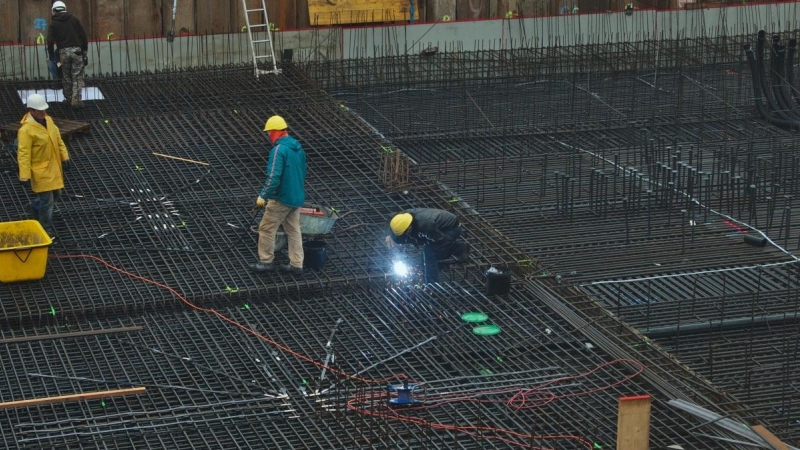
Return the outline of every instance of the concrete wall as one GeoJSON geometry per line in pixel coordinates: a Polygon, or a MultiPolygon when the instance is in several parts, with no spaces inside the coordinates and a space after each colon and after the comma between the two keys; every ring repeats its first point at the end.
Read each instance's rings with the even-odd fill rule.
{"type": "MultiPolygon", "coordinates": [[[[279,60],[283,49],[292,49],[296,60],[344,59],[409,54],[414,55],[429,47],[438,47],[440,51],[562,46],[670,39],[754,34],[761,28],[771,33],[800,30],[800,3],[783,3],[763,5],[676,11],[637,11],[631,16],[615,13],[505,20],[425,23],[412,25],[304,30],[275,33],[276,54],[279,60]]],[[[88,75],[161,70],[175,68],[246,63],[252,60],[246,32],[217,35],[177,37],[171,44],[164,38],[117,41],[95,41],[90,44],[90,64],[87,70],[88,75]]],[[[0,46],[0,78],[33,79],[47,76],[43,46],[0,46]]]]}

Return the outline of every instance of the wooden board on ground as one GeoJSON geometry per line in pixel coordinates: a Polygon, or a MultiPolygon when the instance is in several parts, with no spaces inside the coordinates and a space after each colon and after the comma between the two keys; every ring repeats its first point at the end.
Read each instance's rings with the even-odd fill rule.
{"type": "Polygon", "coordinates": [[[41,405],[45,404],[73,402],[129,395],[136,395],[144,393],[147,389],[144,387],[129,388],[113,390],[88,392],[51,397],[37,398],[32,399],[6,402],[0,403],[0,409],[4,409],[25,407],[41,405]]]}
{"type": "Polygon", "coordinates": [[[763,438],[773,447],[777,450],[787,450],[790,448],[785,444],[777,437],[764,427],[760,425],[757,425],[750,428],[763,438]]]}
{"type": "MultiPolygon", "coordinates": [[[[70,139],[74,133],[89,134],[91,125],[90,123],[60,118],[53,118],[54,122],[59,129],[62,137],[65,141],[70,139]]],[[[12,141],[16,138],[17,132],[22,125],[18,122],[0,126],[0,136],[3,140],[12,141]]]]}
{"type": "MultiPolygon", "coordinates": [[[[410,5],[408,0],[308,0],[309,22],[312,26],[325,25],[359,24],[374,23],[396,22],[408,20],[410,12],[410,5]]],[[[419,2],[415,0],[414,19],[419,20],[419,2]]]]}
{"type": "Polygon", "coordinates": [[[619,399],[617,450],[640,450],[649,448],[649,435],[651,403],[651,397],[646,395],[641,396],[625,397],[619,399]]]}

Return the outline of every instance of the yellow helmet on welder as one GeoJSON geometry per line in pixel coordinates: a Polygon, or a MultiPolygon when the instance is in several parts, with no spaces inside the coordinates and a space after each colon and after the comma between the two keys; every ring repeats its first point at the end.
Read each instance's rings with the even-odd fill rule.
{"type": "Polygon", "coordinates": [[[393,217],[390,223],[390,227],[392,231],[396,236],[400,236],[406,232],[412,224],[413,218],[410,213],[400,213],[393,217]]]}
{"type": "Polygon", "coordinates": [[[288,128],[286,121],[280,116],[274,115],[267,120],[265,124],[264,131],[284,130],[288,128]]]}

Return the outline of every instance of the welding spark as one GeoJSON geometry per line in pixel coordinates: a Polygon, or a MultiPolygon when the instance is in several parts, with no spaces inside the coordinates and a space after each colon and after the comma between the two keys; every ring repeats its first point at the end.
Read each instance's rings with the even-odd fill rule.
{"type": "Polygon", "coordinates": [[[395,261],[393,264],[393,273],[401,277],[405,277],[409,275],[410,271],[408,266],[405,262],[401,261],[395,261]]]}

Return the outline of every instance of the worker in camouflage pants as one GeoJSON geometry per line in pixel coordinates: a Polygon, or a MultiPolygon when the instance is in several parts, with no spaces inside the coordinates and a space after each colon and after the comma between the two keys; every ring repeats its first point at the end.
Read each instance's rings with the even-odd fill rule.
{"type": "Polygon", "coordinates": [[[83,108],[82,91],[84,84],[84,68],[88,61],[88,42],[86,33],[80,21],[71,13],[66,10],[66,6],[63,1],[55,1],[52,6],[52,18],[48,32],[47,42],[48,46],[48,53],[51,59],[57,61],[62,71],[62,78],[64,103],[75,108],[83,108]]]}
{"type": "Polygon", "coordinates": [[[62,70],[62,77],[64,101],[68,104],[75,108],[79,108],[83,107],[82,96],[82,90],[84,86],[84,62],[85,58],[83,52],[77,46],[59,50],[59,60],[62,70]]]}

